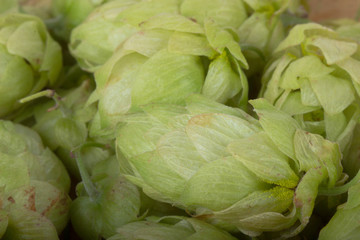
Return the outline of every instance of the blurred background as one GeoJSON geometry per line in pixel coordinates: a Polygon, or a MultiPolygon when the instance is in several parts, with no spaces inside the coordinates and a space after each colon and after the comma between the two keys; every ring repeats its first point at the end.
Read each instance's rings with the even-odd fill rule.
{"type": "Polygon", "coordinates": [[[359,13],[360,4],[360,0],[308,0],[311,10],[309,16],[311,20],[315,21],[319,21],[328,20],[336,18],[350,18],[354,19],[359,13]]]}

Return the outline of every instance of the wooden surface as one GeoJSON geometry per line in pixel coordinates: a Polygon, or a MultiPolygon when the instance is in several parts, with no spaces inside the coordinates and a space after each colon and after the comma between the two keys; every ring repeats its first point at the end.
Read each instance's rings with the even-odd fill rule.
{"type": "Polygon", "coordinates": [[[360,7],[360,0],[309,0],[310,9],[310,13],[309,18],[316,21],[328,20],[336,18],[355,18],[360,7]]]}

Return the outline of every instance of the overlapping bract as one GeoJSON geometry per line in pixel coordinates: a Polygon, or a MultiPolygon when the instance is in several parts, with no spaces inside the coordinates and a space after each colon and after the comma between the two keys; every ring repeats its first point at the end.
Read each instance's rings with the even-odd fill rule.
{"type": "Polygon", "coordinates": [[[142,193],[139,189],[120,174],[119,164],[116,156],[111,156],[110,158],[100,161],[92,167],[89,173],[91,176],[91,183],[82,174],[83,181],[76,186],[77,198],[73,201],[70,212],[72,225],[79,236],[83,239],[91,240],[92,239],[96,240],[100,238],[107,238],[116,234],[118,228],[128,223],[141,220],[146,216],[156,216],[160,217],[175,214],[184,216],[184,212],[167,204],[158,202],[151,199],[142,193]]]}
{"type": "Polygon", "coordinates": [[[58,239],[58,235],[65,227],[69,218],[69,212],[71,200],[67,194],[70,187],[70,178],[60,160],[48,148],[44,147],[38,134],[34,131],[24,126],[7,121],[1,120],[0,125],[0,214],[0,235],[4,234],[2,239],[16,240],[19,239],[42,239],[47,240],[58,239]]]}
{"type": "MultiPolygon", "coordinates": [[[[60,37],[64,40],[69,41],[72,30],[77,26],[82,23],[95,8],[103,4],[113,0],[56,0],[52,0],[52,5],[51,9],[53,17],[52,21],[54,22],[53,30],[56,35],[60,37]]],[[[50,20],[49,22],[50,26],[52,23],[50,20]]]]}
{"type": "Polygon", "coordinates": [[[0,15],[0,109],[0,117],[4,117],[20,107],[18,100],[29,95],[37,92],[46,86],[55,86],[57,78],[62,67],[62,56],[60,47],[49,35],[44,24],[39,18],[29,15],[14,13],[0,15]]]}
{"type": "MultiPolygon", "coordinates": [[[[94,73],[97,87],[90,101],[99,101],[99,110],[98,115],[100,129],[114,127],[123,114],[135,110],[138,106],[149,103],[159,102],[175,104],[184,104],[185,98],[194,93],[201,93],[210,98],[220,102],[235,106],[247,106],[247,81],[242,69],[247,67],[247,63],[233,34],[234,29],[238,28],[246,17],[246,13],[242,1],[212,1],[212,5],[200,1],[162,1],[158,0],[152,2],[154,10],[149,6],[150,2],[144,1],[124,9],[118,16],[121,20],[131,12],[140,10],[146,13],[138,15],[136,19],[128,18],[140,25],[134,30],[138,31],[127,38],[121,38],[122,44],[105,64],[94,73]],[[157,4],[161,4],[162,8],[156,8],[157,4]]],[[[109,4],[117,4],[116,0],[109,4]]],[[[124,25],[124,20],[119,22],[124,25]]],[[[109,54],[113,51],[109,49],[109,54]]],[[[99,44],[98,40],[94,41],[99,44]]]]}
{"type": "MultiPolygon", "coordinates": [[[[194,1],[174,0],[158,0],[154,1],[134,0],[117,0],[103,5],[95,10],[83,23],[72,32],[71,43],[70,47],[74,56],[76,57],[80,65],[86,70],[93,71],[102,65],[111,57],[112,53],[130,37],[135,33],[143,29],[142,26],[145,22],[154,17],[165,14],[176,15],[181,15],[192,19],[203,25],[205,18],[210,17],[220,24],[221,27],[234,28],[238,28],[246,17],[246,12],[242,0],[222,1],[214,1],[210,4],[201,0],[194,1]]],[[[166,30],[171,30],[192,33],[203,33],[199,26],[194,32],[194,24],[189,23],[181,18],[182,22],[176,22],[177,18],[167,19],[171,23],[163,21],[161,29],[167,26],[166,30]],[[175,28],[178,24],[178,29],[175,28]]],[[[158,45],[167,40],[169,36],[155,35],[153,34],[146,37],[154,37],[153,41],[160,41],[158,45]]],[[[196,45],[203,43],[204,39],[188,38],[181,40],[199,40],[189,45],[195,44],[196,45]]],[[[133,43],[136,46],[146,39],[141,39],[137,38],[138,41],[133,43]]],[[[152,50],[153,54],[159,49],[152,50]]],[[[158,25],[160,21],[165,19],[158,19],[158,25]]],[[[152,49],[147,49],[148,54],[152,49]]],[[[152,28],[157,28],[153,24],[152,28]]],[[[145,54],[141,51],[140,54],[145,54]]]]}
{"type": "MultiPolygon", "coordinates": [[[[53,99],[43,103],[34,104],[32,109],[35,122],[32,128],[38,132],[48,147],[59,155],[70,173],[72,175],[79,179],[80,177],[75,159],[71,156],[71,152],[77,149],[87,142],[92,140],[88,135],[88,124],[93,118],[96,112],[96,106],[93,105],[85,106],[87,100],[93,89],[89,80],[85,80],[80,86],[67,90],[58,89],[58,93],[54,93],[53,99]]],[[[82,149],[83,159],[89,171],[98,161],[104,160],[109,157],[111,151],[94,146],[89,146],[82,149]]]]}
{"type": "Polygon", "coordinates": [[[195,215],[222,227],[228,230],[241,231],[249,235],[255,236],[268,231],[278,231],[297,226],[298,227],[283,236],[291,236],[299,232],[307,223],[312,212],[319,187],[332,188],[341,177],[340,153],[338,145],[303,130],[298,122],[285,113],[277,110],[263,99],[251,101],[260,118],[259,122],[238,109],[233,109],[198,96],[193,96],[188,101],[186,108],[167,105],[150,105],[142,108],[142,112],[130,115],[125,118],[126,124],[118,131],[117,148],[128,160],[120,162],[127,178],[142,188],[146,194],[157,200],[171,203],[191,211],[195,215]]]}
{"type": "Polygon", "coordinates": [[[82,239],[95,240],[104,238],[108,238],[115,234],[117,229],[123,225],[138,220],[141,204],[140,193],[136,186],[131,183],[119,174],[119,168],[115,155],[107,159],[102,161],[95,165],[91,170],[96,190],[95,194],[91,195],[86,191],[87,186],[82,183],[78,184],[77,189],[77,193],[78,197],[73,201],[71,208],[71,221],[74,228],[77,233],[82,239]]]}
{"type": "MultiPolygon", "coordinates": [[[[299,1],[277,0],[267,0],[263,1],[251,0],[244,0],[251,10],[248,17],[240,26],[236,31],[239,36],[239,42],[242,47],[246,59],[249,63],[250,68],[246,72],[247,76],[251,76],[255,74],[260,74],[263,68],[280,42],[285,38],[286,28],[281,18],[283,14],[293,14],[298,15],[302,13],[301,2],[299,1]]],[[[285,25],[288,24],[285,20],[285,25]]]]}
{"type": "Polygon", "coordinates": [[[47,26],[51,33],[55,35],[56,39],[68,42],[70,37],[71,31],[85,20],[90,13],[97,7],[112,0],[30,0],[2,0],[0,8],[0,13],[18,12],[36,16],[42,19],[47,26]]]}
{"type": "Polygon", "coordinates": [[[140,221],[128,224],[118,229],[117,234],[107,240],[134,240],[138,239],[159,240],[182,240],[199,239],[216,240],[220,239],[225,240],[234,240],[236,239],[226,232],[222,231],[211,225],[196,219],[182,217],[171,216],[167,217],[150,219],[146,221],[140,221]]]}
{"type": "Polygon", "coordinates": [[[338,206],[337,212],[335,214],[330,220],[327,224],[320,232],[319,236],[319,240],[331,240],[342,239],[346,240],[357,239],[360,237],[360,223],[359,225],[360,209],[359,201],[360,193],[360,185],[358,184],[349,189],[347,202],[345,204],[338,206]]]}
{"type": "Polygon", "coordinates": [[[326,22],[326,26],[328,26],[330,27],[340,34],[342,37],[349,38],[360,43],[360,24],[358,21],[351,19],[339,19],[328,22],[326,22]]]}
{"type": "Polygon", "coordinates": [[[353,167],[346,162],[352,162],[349,151],[352,139],[355,139],[354,132],[359,116],[359,75],[358,70],[360,66],[359,44],[346,36],[338,34],[330,29],[314,23],[309,23],[295,26],[284,41],[276,48],[277,56],[269,65],[263,77],[263,83],[261,95],[267,99],[278,108],[302,120],[309,131],[321,134],[328,139],[339,143],[341,150],[344,155],[344,165],[350,172],[353,167]]]}

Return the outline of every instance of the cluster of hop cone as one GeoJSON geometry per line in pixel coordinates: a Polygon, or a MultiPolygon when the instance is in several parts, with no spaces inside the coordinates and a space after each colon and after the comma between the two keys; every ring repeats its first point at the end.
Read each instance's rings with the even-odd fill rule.
{"type": "Polygon", "coordinates": [[[306,19],[306,2],[297,0],[15,0],[0,0],[0,240],[37,240],[70,239],[72,230],[83,240],[186,240],[285,239],[354,240],[360,238],[360,23],[347,18],[319,24],[306,19]]]}

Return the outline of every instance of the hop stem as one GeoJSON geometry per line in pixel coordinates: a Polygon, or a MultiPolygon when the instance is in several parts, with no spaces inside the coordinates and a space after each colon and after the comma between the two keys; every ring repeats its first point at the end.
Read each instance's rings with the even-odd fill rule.
{"type": "Polygon", "coordinates": [[[330,189],[319,189],[319,195],[325,195],[330,196],[339,195],[345,193],[349,190],[349,188],[357,184],[360,180],[360,171],[358,171],[357,175],[349,182],[341,186],[332,188],[330,189]]]}
{"type": "Polygon", "coordinates": [[[86,191],[89,196],[92,200],[96,201],[100,194],[96,187],[92,181],[90,176],[82,159],[81,155],[81,151],[82,147],[80,147],[80,148],[74,151],[75,155],[76,162],[79,169],[80,175],[86,191]]]}
{"type": "Polygon", "coordinates": [[[55,94],[56,94],[54,90],[48,89],[49,90],[45,90],[34,94],[26,97],[19,100],[19,102],[23,104],[24,103],[29,102],[36,99],[43,97],[53,98],[55,94]]]}
{"type": "Polygon", "coordinates": [[[84,147],[94,147],[107,148],[108,146],[103,144],[92,142],[88,142],[83,144],[73,151],[75,155],[76,162],[80,173],[80,175],[86,191],[90,198],[94,201],[96,201],[100,194],[96,187],[92,181],[90,176],[82,159],[81,152],[84,147]]]}
{"type": "Polygon", "coordinates": [[[64,105],[61,100],[62,100],[62,97],[55,92],[55,91],[51,89],[47,89],[47,90],[42,91],[26,97],[19,100],[20,103],[26,103],[37,99],[42,97],[46,97],[51,98],[54,100],[55,104],[56,105],[48,109],[49,112],[59,108],[65,117],[69,115],[69,111],[64,105]]]}

